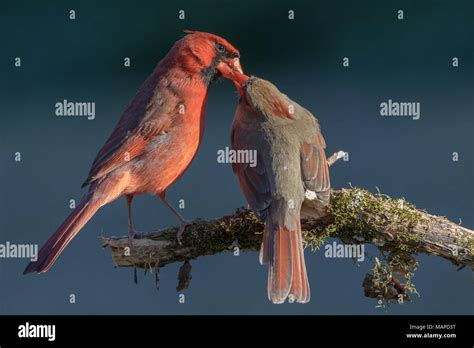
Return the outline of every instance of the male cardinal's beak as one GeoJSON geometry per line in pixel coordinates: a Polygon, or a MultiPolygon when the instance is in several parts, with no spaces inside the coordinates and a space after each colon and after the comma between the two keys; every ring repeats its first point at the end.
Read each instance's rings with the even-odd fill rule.
{"type": "Polygon", "coordinates": [[[243,84],[250,78],[244,74],[242,68],[240,64],[239,58],[234,58],[218,63],[217,68],[220,73],[221,73],[223,77],[227,78],[233,81],[240,95],[244,94],[243,93],[243,84]]]}
{"type": "Polygon", "coordinates": [[[222,75],[226,78],[233,79],[233,76],[235,72],[237,72],[243,74],[242,67],[241,67],[239,58],[230,58],[230,59],[223,61],[219,62],[217,66],[217,68],[222,75]]]}

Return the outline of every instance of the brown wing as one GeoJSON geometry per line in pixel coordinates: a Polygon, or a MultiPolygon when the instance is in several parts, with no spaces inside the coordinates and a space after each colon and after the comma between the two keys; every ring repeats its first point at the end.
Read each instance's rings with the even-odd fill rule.
{"type": "Polygon", "coordinates": [[[318,130],[312,142],[304,142],[301,149],[301,157],[302,175],[305,187],[307,189],[316,193],[324,193],[329,191],[330,187],[329,171],[325,151],[326,145],[323,137],[320,131],[318,130]]]}
{"type": "Polygon", "coordinates": [[[254,133],[240,128],[234,124],[231,135],[231,144],[233,150],[257,150],[257,162],[255,168],[246,163],[232,163],[234,173],[237,175],[242,191],[251,209],[263,220],[265,219],[266,210],[270,205],[272,200],[271,193],[270,182],[266,167],[267,161],[263,154],[269,152],[262,148],[262,144],[257,140],[261,137],[254,133]]]}

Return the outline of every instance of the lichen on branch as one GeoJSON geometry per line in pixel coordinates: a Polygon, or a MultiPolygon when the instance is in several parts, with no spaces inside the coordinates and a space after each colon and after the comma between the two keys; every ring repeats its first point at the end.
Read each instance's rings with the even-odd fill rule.
{"type": "MultiPolygon", "coordinates": [[[[471,266],[474,246],[474,232],[448,220],[444,217],[435,216],[417,208],[402,198],[394,199],[379,192],[373,193],[363,189],[350,186],[349,188],[332,191],[329,207],[322,209],[313,201],[305,200],[301,212],[304,245],[315,251],[319,249],[329,237],[336,238],[344,243],[355,244],[368,243],[377,246],[380,252],[380,265],[375,265],[370,278],[366,277],[364,284],[365,296],[374,297],[386,293],[388,299],[395,293],[404,297],[410,292],[417,292],[411,280],[418,265],[414,255],[421,253],[440,256],[459,266],[471,266]],[[379,282],[382,269],[386,269],[391,281],[379,282]],[[386,284],[387,288],[383,291],[375,288],[381,284],[386,284]],[[401,281],[395,275],[401,276],[401,281]]],[[[185,229],[182,247],[176,243],[177,226],[160,231],[152,232],[130,242],[127,237],[102,237],[105,246],[112,250],[112,257],[117,267],[132,267],[148,269],[157,273],[159,268],[174,262],[187,262],[198,257],[232,251],[258,251],[262,240],[264,226],[257,218],[254,213],[246,209],[237,209],[233,214],[211,220],[196,220],[185,229]]],[[[189,274],[183,273],[179,288],[189,285],[191,268],[188,264],[189,274]]],[[[340,151],[327,160],[331,164],[344,154],[340,151]]]]}

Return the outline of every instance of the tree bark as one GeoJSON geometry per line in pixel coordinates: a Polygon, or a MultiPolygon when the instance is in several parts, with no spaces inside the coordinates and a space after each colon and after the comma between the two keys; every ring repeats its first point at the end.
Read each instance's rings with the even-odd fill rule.
{"type": "MultiPolygon", "coordinates": [[[[417,266],[410,263],[414,254],[423,253],[439,256],[459,266],[472,266],[472,258],[474,246],[474,231],[463,227],[443,217],[432,215],[415,207],[403,199],[393,199],[385,195],[351,187],[346,189],[332,191],[329,208],[321,210],[314,201],[306,199],[301,210],[304,243],[314,249],[319,248],[328,237],[337,238],[344,243],[358,244],[369,243],[376,245],[383,254],[391,261],[390,271],[406,275],[409,269],[417,266]]],[[[185,229],[182,247],[176,243],[177,226],[147,234],[131,241],[126,236],[118,237],[102,237],[104,246],[111,249],[113,259],[117,267],[136,267],[157,272],[162,267],[173,262],[184,262],[203,256],[232,251],[258,251],[262,240],[263,225],[250,210],[239,209],[230,215],[210,220],[196,220],[185,229]]],[[[190,280],[190,268],[189,261],[180,272],[180,289],[185,288],[190,280]]],[[[338,152],[328,159],[330,165],[342,157],[343,152],[338,152]]],[[[365,285],[367,296],[375,297],[377,291],[371,293],[365,285]]],[[[394,279],[394,287],[399,286],[394,279]]]]}
{"type": "MultiPolygon", "coordinates": [[[[372,243],[381,248],[406,250],[411,253],[424,253],[440,256],[457,265],[471,265],[473,248],[474,232],[442,217],[432,215],[421,210],[417,210],[403,200],[393,200],[374,195],[364,190],[354,188],[333,191],[329,210],[326,215],[315,218],[311,216],[312,201],[305,201],[305,215],[301,218],[305,244],[316,247],[321,236],[338,238],[347,243],[372,243]],[[370,205],[357,207],[357,202],[370,205]],[[325,232],[330,227],[330,233],[325,232]],[[355,206],[350,206],[351,201],[355,206]],[[342,215],[342,220],[337,219],[342,215]]],[[[238,209],[235,213],[217,219],[207,220],[198,219],[188,226],[183,237],[183,245],[179,246],[175,239],[178,227],[173,227],[147,234],[130,242],[127,236],[115,237],[102,237],[105,246],[111,249],[114,262],[119,267],[131,267],[148,268],[157,264],[161,267],[167,264],[230,251],[237,247],[242,251],[258,251],[262,240],[263,225],[250,210],[238,209]],[[126,255],[129,249],[131,255],[126,255]]]]}

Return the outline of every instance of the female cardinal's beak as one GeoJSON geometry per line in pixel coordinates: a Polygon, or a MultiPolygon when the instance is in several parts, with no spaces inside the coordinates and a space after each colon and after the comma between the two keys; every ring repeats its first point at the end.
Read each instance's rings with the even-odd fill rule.
{"type": "Polygon", "coordinates": [[[219,63],[218,63],[217,67],[218,71],[222,74],[222,76],[229,79],[233,81],[241,97],[243,93],[243,84],[250,78],[244,74],[242,68],[240,64],[239,58],[233,58],[219,63]]]}

